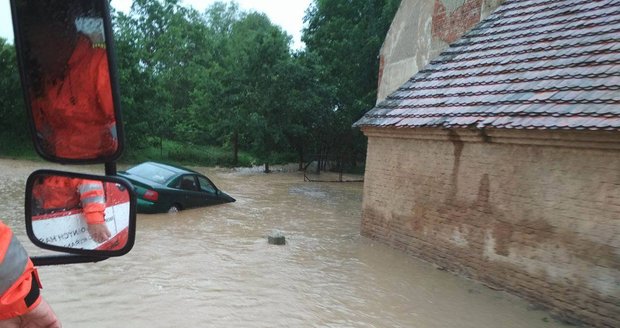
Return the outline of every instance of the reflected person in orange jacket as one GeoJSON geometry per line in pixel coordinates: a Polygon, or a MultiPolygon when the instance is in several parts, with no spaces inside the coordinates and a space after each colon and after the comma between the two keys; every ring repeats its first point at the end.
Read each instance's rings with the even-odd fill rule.
{"type": "Polygon", "coordinates": [[[44,328],[60,328],[61,324],[50,307],[40,295],[41,286],[36,271],[24,248],[15,237],[9,227],[0,222],[0,327],[5,328],[44,328]]]}
{"type": "Polygon", "coordinates": [[[81,208],[91,238],[98,243],[104,242],[110,238],[111,234],[105,223],[105,210],[106,206],[105,195],[103,184],[99,181],[59,176],[48,176],[33,186],[33,194],[35,207],[37,212],[48,213],[63,211],[67,211],[72,209],[81,208]]]}
{"type": "Polygon", "coordinates": [[[28,60],[26,64],[32,113],[38,140],[44,152],[53,156],[74,159],[96,159],[114,154],[118,147],[116,124],[107,57],[103,32],[95,33],[96,37],[90,37],[77,31],[76,22],[77,15],[82,15],[79,1],[63,0],[49,0],[45,2],[30,1],[35,5],[25,5],[24,11],[25,19],[23,23],[24,47],[28,60]]]}

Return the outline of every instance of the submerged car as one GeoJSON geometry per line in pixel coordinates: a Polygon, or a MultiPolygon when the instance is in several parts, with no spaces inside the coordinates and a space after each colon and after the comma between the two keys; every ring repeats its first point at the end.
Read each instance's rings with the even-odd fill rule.
{"type": "Polygon", "coordinates": [[[154,213],[177,212],[184,209],[233,202],[235,199],[219,189],[205,176],[192,170],[182,167],[153,162],[145,162],[121,172],[117,173],[131,182],[138,198],[136,210],[140,213],[154,213]]]}

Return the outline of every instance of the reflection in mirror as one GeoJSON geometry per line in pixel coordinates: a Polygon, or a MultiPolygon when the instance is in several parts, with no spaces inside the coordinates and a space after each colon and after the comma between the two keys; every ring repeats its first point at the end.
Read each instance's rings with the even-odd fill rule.
{"type": "Polygon", "coordinates": [[[120,250],[127,244],[130,214],[130,197],[128,189],[117,183],[53,175],[40,175],[33,183],[31,195],[32,230],[35,238],[43,244],[74,249],[101,250],[120,250]]]}
{"type": "Polygon", "coordinates": [[[119,128],[115,112],[106,45],[106,36],[104,25],[105,0],[13,0],[15,13],[16,37],[26,94],[36,135],[35,140],[38,149],[47,159],[92,160],[108,159],[115,157],[119,146],[117,132],[119,128]]]}

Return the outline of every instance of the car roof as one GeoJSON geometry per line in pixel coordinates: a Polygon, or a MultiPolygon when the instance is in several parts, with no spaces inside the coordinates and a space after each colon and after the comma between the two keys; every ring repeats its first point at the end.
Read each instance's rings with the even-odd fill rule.
{"type": "Polygon", "coordinates": [[[148,164],[169,170],[177,174],[185,174],[189,173],[203,175],[199,173],[190,169],[179,166],[150,161],[146,162],[144,162],[138,165],[148,164]]]}

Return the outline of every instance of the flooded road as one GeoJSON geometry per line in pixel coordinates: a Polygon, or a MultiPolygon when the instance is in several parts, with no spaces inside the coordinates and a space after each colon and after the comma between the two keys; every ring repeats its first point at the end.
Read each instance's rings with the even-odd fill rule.
{"type": "MultiPolygon", "coordinates": [[[[267,175],[255,172],[218,169],[193,168],[210,177],[216,185],[237,199],[235,203],[160,215],[138,215],[138,228],[135,247],[128,255],[98,263],[39,268],[44,287],[43,293],[64,323],[64,327],[438,327],[528,327],[564,327],[545,312],[533,309],[523,300],[436,269],[431,265],[359,235],[363,183],[305,183],[300,173],[275,173],[267,175]],[[279,229],[287,236],[286,246],[267,245],[266,236],[272,229],[279,229]]],[[[23,226],[23,192],[27,175],[35,169],[44,167],[101,174],[100,167],[62,167],[40,162],[0,160],[0,215],[11,225],[32,254],[47,254],[28,243],[23,226]]]]}

